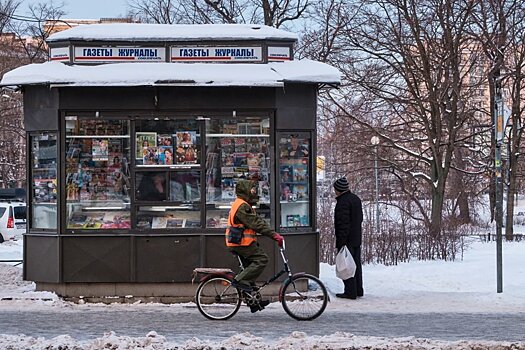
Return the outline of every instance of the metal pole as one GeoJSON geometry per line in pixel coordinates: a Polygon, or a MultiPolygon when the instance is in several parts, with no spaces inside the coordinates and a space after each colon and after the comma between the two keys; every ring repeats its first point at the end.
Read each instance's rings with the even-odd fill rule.
{"type": "Polygon", "coordinates": [[[380,221],[379,200],[379,187],[378,166],[378,162],[377,145],[375,148],[375,170],[374,168],[375,176],[375,192],[376,212],[376,233],[379,234],[380,232],[380,221]]]}
{"type": "Polygon", "coordinates": [[[503,205],[502,160],[501,162],[501,149],[503,141],[503,106],[501,82],[498,70],[495,75],[495,89],[494,112],[495,134],[495,207],[496,229],[496,244],[497,266],[497,293],[502,293],[503,289],[502,264],[502,233],[503,213],[502,209],[503,205]]]}
{"type": "Polygon", "coordinates": [[[379,234],[380,232],[380,227],[379,220],[380,216],[379,207],[379,188],[378,165],[378,150],[377,148],[380,141],[379,137],[375,135],[371,137],[371,144],[373,145],[375,153],[374,167],[375,183],[375,202],[376,206],[375,215],[375,221],[376,233],[379,234]]]}

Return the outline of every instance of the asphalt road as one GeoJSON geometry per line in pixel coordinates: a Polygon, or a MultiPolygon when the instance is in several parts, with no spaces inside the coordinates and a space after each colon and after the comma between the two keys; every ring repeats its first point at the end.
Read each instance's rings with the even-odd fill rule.
{"type": "Polygon", "coordinates": [[[0,315],[0,334],[24,334],[28,336],[50,338],[63,334],[68,334],[78,340],[88,340],[100,337],[106,332],[113,331],[122,336],[142,337],[152,330],[172,341],[181,343],[193,337],[212,340],[225,339],[237,333],[247,332],[267,340],[275,340],[296,331],[302,331],[310,335],[326,335],[338,332],[346,332],[358,335],[394,337],[413,337],[446,340],[472,340],[525,341],[525,314],[491,314],[431,313],[403,314],[377,313],[369,314],[346,312],[326,312],[316,320],[299,322],[292,319],[279,307],[252,314],[245,307],[229,321],[211,321],[206,319],[193,307],[182,308],[155,310],[139,310],[131,308],[127,310],[106,308],[67,311],[54,309],[44,311],[26,310],[1,310],[0,315]]]}

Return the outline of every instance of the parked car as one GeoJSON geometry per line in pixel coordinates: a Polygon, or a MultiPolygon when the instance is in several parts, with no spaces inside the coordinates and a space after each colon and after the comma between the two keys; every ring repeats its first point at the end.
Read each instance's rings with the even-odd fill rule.
{"type": "Polygon", "coordinates": [[[22,236],[26,231],[26,214],[25,191],[24,189],[16,189],[0,189],[0,244],[6,240],[13,240],[22,238],[22,236]]]}

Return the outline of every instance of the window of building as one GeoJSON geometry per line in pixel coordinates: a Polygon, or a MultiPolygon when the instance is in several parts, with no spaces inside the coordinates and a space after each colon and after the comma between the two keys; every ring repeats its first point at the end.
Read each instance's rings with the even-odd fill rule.
{"type": "Polygon", "coordinates": [[[65,180],[66,194],[66,227],[71,230],[114,229],[131,229],[130,208],[130,150],[129,121],[114,119],[92,119],[73,116],[66,116],[66,138],[65,142],[66,160],[66,176],[65,180]]]}
{"type": "Polygon", "coordinates": [[[239,179],[253,180],[258,189],[259,201],[256,211],[271,224],[270,155],[270,121],[269,117],[217,118],[204,119],[173,117],[138,118],[134,120],[104,118],[96,119],[80,116],[66,116],[65,148],[66,228],[71,231],[101,229],[166,230],[200,228],[226,228],[228,214],[235,197],[235,186],[239,179]],[[206,143],[204,146],[202,135],[206,133],[206,143]]]}
{"type": "Polygon", "coordinates": [[[32,180],[32,217],[31,228],[36,229],[57,229],[57,196],[58,192],[57,173],[57,137],[56,133],[39,133],[41,134],[31,136],[30,142],[32,150],[31,168],[32,180]]]}
{"type": "Polygon", "coordinates": [[[206,124],[206,228],[227,227],[227,219],[232,202],[236,199],[235,187],[239,179],[249,179],[255,181],[258,185],[259,204],[256,212],[270,222],[270,155],[269,151],[270,141],[270,123],[269,118],[253,117],[255,118],[211,119],[206,124]]]}
{"type": "Polygon", "coordinates": [[[137,215],[136,229],[169,229],[201,227],[201,150],[201,135],[199,122],[194,119],[155,118],[134,121],[136,130],[135,139],[135,201],[137,205],[137,215]]]}
{"type": "Polygon", "coordinates": [[[281,134],[278,138],[279,156],[279,180],[280,200],[279,200],[281,212],[280,221],[280,227],[284,228],[295,227],[304,227],[311,226],[310,207],[311,190],[309,185],[311,153],[310,137],[306,134],[295,134],[281,134]]]}

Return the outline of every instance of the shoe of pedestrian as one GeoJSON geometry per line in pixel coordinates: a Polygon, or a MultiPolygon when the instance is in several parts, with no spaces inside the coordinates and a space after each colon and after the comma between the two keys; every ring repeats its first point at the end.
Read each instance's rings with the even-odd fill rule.
{"type": "Polygon", "coordinates": [[[356,297],[355,296],[351,296],[347,294],[342,293],[338,293],[337,292],[336,297],[341,298],[352,299],[356,299],[356,297]]]}
{"type": "Polygon", "coordinates": [[[234,279],[231,282],[231,286],[238,289],[243,290],[241,291],[252,292],[253,290],[253,288],[249,285],[242,283],[234,279]]]}
{"type": "Polygon", "coordinates": [[[270,301],[268,300],[261,300],[260,302],[254,305],[251,305],[250,308],[251,312],[254,313],[258,311],[262,311],[268,304],[269,306],[270,301]]]}

